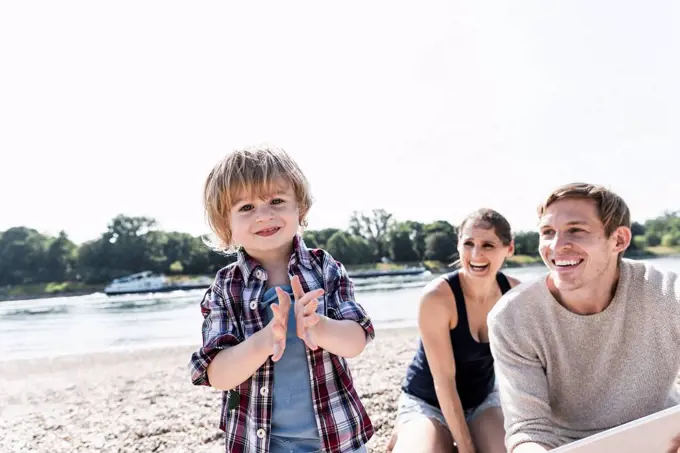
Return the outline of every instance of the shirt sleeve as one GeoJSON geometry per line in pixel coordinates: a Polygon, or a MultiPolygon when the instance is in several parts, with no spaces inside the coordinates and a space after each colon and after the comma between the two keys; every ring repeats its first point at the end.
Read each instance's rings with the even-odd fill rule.
{"type": "Polygon", "coordinates": [[[519,332],[511,329],[492,317],[489,321],[489,339],[495,366],[496,375],[504,417],[506,434],[505,440],[507,451],[511,452],[521,443],[535,442],[550,448],[559,446],[559,439],[553,434],[554,428],[552,421],[547,378],[542,364],[530,345],[523,341],[519,332]]]}
{"type": "Polygon", "coordinates": [[[328,307],[328,313],[331,318],[338,320],[352,320],[358,323],[365,331],[368,343],[375,338],[375,333],[373,324],[368,314],[362,306],[356,302],[353,283],[344,267],[341,263],[336,261],[337,271],[335,275],[334,294],[327,295],[327,300],[333,301],[328,307]]]}
{"type": "Polygon", "coordinates": [[[202,346],[192,354],[190,361],[191,378],[194,385],[201,385],[210,386],[207,373],[208,366],[219,352],[224,349],[244,341],[238,333],[235,314],[232,306],[227,304],[223,295],[217,284],[213,283],[206,292],[200,304],[201,312],[204,319],[202,325],[202,346]]]}

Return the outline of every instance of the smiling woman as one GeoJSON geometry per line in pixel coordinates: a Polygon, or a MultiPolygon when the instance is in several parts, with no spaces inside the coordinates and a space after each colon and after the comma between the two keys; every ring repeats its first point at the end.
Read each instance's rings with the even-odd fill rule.
{"type": "Polygon", "coordinates": [[[425,289],[421,297],[418,322],[421,336],[417,351],[407,371],[399,401],[394,452],[452,451],[454,440],[460,453],[504,453],[503,417],[496,387],[493,361],[488,342],[487,315],[502,295],[520,282],[499,272],[504,260],[514,252],[514,244],[510,225],[502,215],[490,209],[481,209],[469,215],[459,228],[459,269],[431,282],[425,289]]]}

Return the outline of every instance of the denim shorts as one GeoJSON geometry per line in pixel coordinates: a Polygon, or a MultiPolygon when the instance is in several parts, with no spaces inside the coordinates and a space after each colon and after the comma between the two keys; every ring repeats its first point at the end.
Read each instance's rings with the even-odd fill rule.
{"type": "MultiPolygon", "coordinates": [[[[431,405],[418,397],[408,394],[402,391],[398,401],[398,423],[405,423],[416,418],[421,417],[429,418],[437,421],[448,429],[448,425],[442,412],[439,408],[431,405]]],[[[465,410],[464,413],[467,423],[469,424],[486,410],[490,408],[501,407],[500,397],[496,386],[492,391],[480,405],[465,410]]]]}
{"type": "MultiPolygon", "coordinates": [[[[318,450],[319,440],[297,440],[287,441],[283,439],[272,436],[270,439],[270,453],[323,453],[323,450],[318,450]]],[[[366,453],[366,447],[363,446],[353,452],[355,453],[366,453]]]]}

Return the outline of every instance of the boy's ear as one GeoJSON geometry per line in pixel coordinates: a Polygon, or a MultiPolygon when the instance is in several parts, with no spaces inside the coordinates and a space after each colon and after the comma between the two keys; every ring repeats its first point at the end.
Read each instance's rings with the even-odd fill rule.
{"type": "Polygon", "coordinates": [[[308,224],[306,217],[307,213],[302,211],[298,208],[299,221],[299,225],[304,228],[306,228],[308,224]]]}

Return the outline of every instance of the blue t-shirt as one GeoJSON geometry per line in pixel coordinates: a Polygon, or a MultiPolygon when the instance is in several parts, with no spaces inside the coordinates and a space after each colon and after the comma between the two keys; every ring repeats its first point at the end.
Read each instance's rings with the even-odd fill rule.
{"type": "MultiPolygon", "coordinates": [[[[289,314],[285,349],[283,355],[279,361],[274,363],[274,369],[271,432],[272,439],[270,451],[274,452],[277,444],[283,443],[303,441],[300,446],[309,444],[309,450],[301,450],[297,447],[294,451],[320,451],[322,447],[318,432],[313,404],[309,370],[306,353],[306,346],[303,340],[297,337],[294,307],[295,302],[290,285],[284,285],[280,287],[291,296],[291,305],[289,314]]],[[[260,304],[260,309],[264,322],[269,323],[273,316],[270,304],[279,302],[275,288],[269,288],[264,294],[260,304]]]]}

